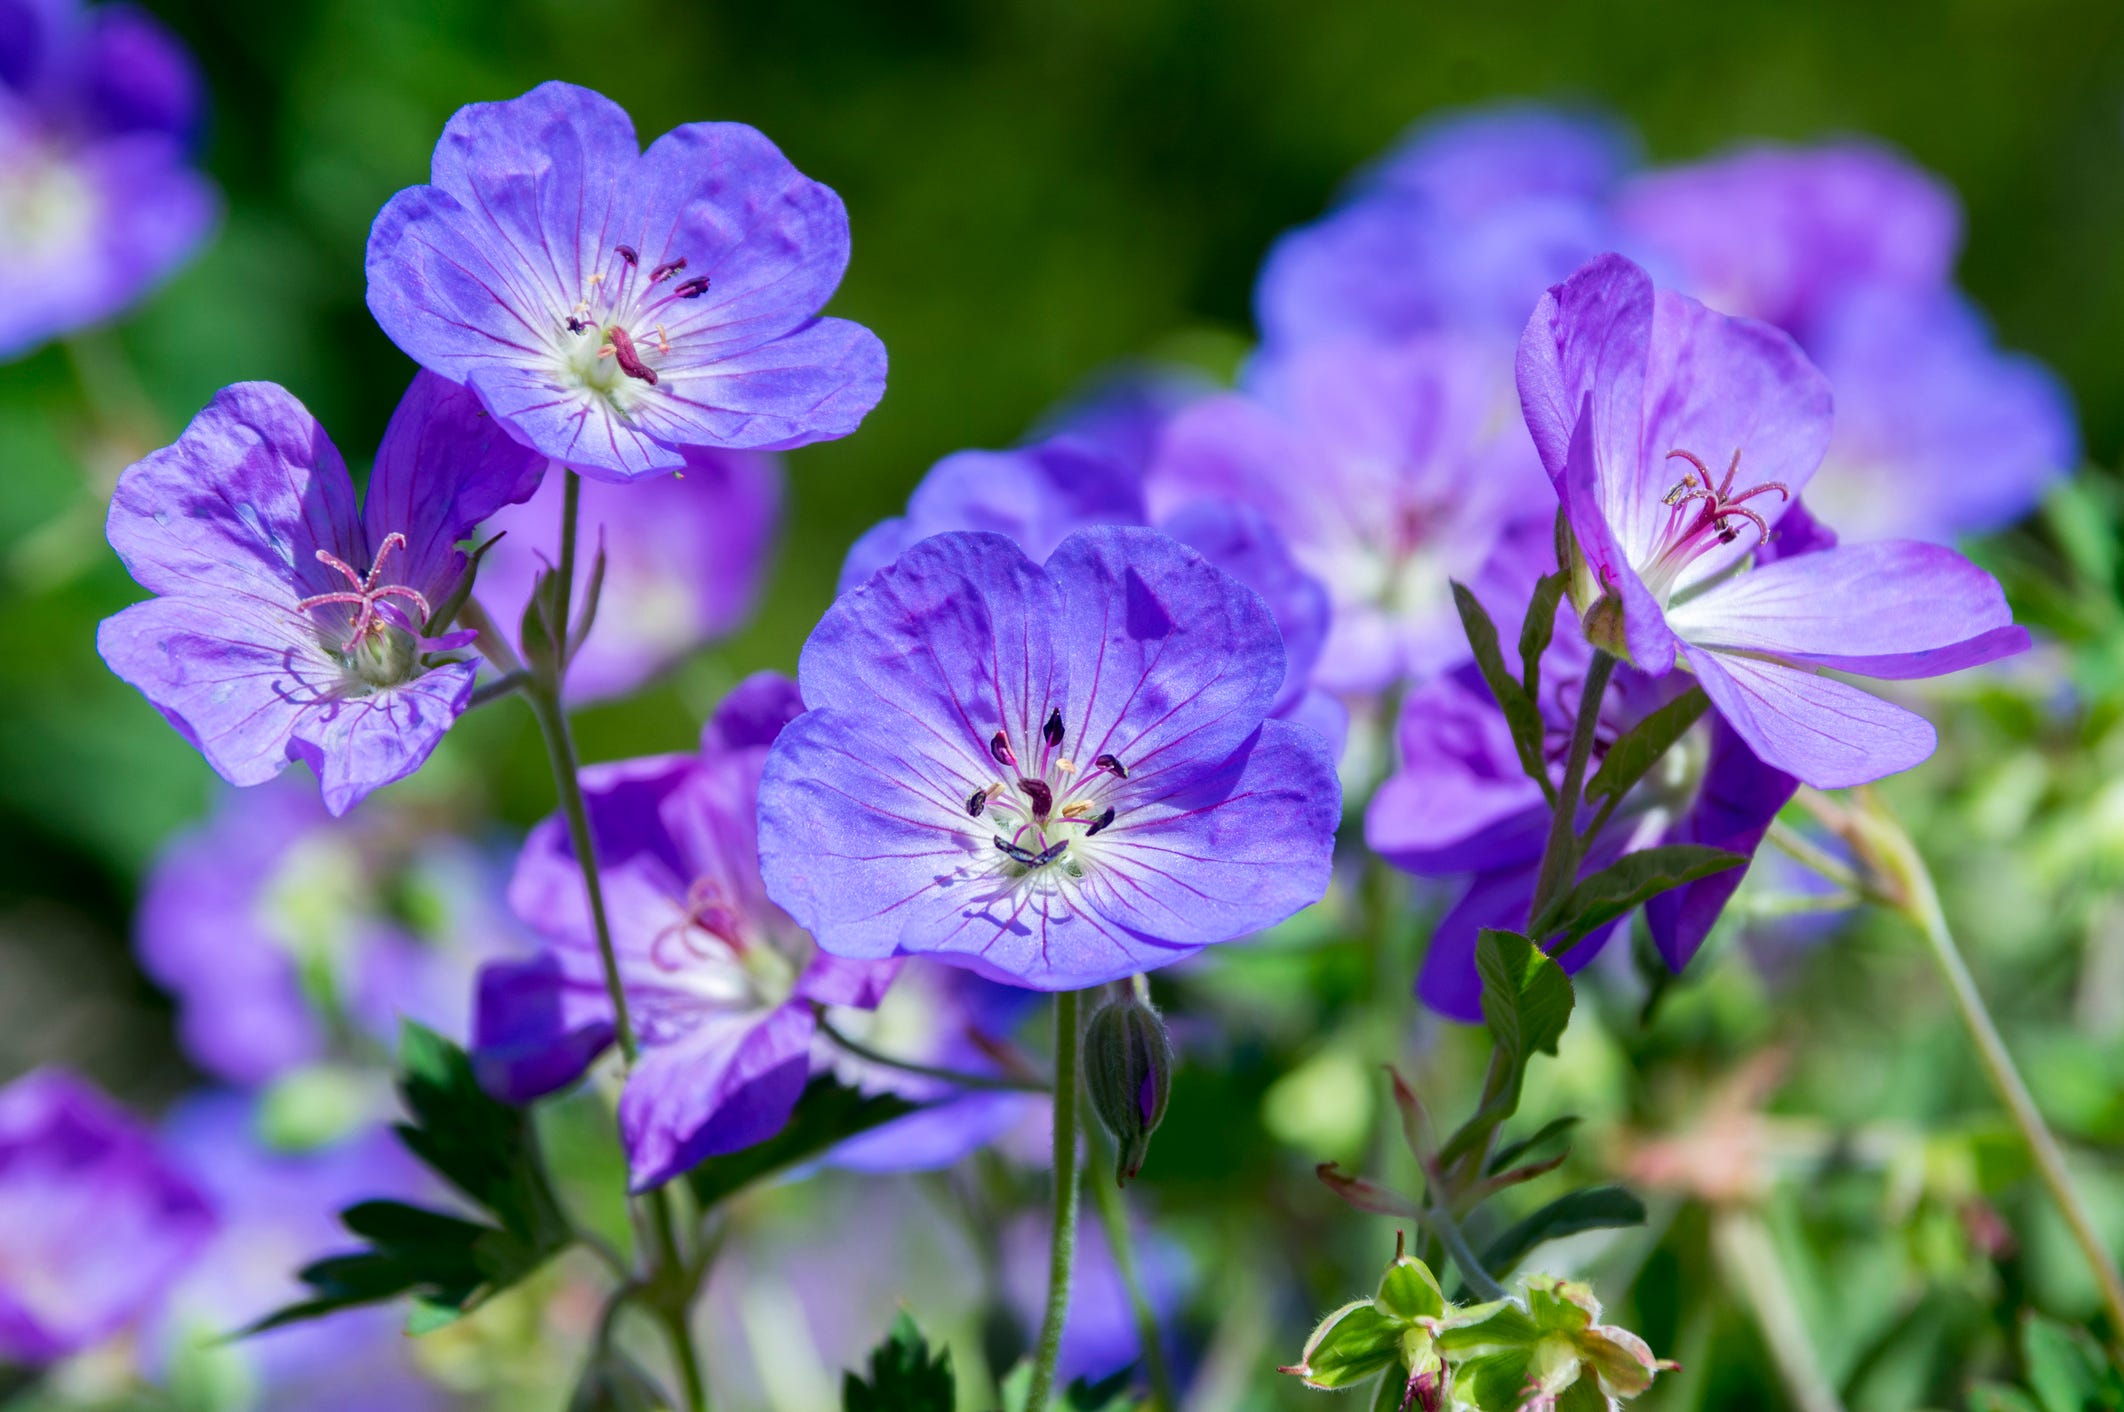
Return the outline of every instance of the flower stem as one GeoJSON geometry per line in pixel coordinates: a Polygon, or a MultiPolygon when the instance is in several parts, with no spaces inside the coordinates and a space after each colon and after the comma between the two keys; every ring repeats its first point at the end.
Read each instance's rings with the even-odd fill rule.
{"type": "Polygon", "coordinates": [[[852,1055],[865,1061],[911,1074],[948,1082],[968,1089],[1046,1093],[1051,1090],[1048,1084],[1037,1079],[1017,1078],[1006,1075],[983,1075],[901,1059],[884,1053],[844,1033],[834,1025],[822,1009],[817,1018],[818,1029],[831,1041],[852,1055]]]}
{"type": "Polygon", "coordinates": [[[1532,928],[1576,879],[1580,855],[1577,815],[1605,691],[1618,659],[1596,648],[1582,685],[1581,699],[1569,747],[1563,781],[1557,797],[1551,827],[1540,864],[1528,922],[1532,928]]]}
{"type": "Polygon", "coordinates": [[[1151,1387],[1153,1412],[1177,1412],[1179,1402],[1167,1361],[1156,1311],[1149,1297],[1135,1257],[1134,1239],[1127,1214],[1124,1195],[1118,1183],[1109,1184],[1095,1173],[1088,1180],[1106,1237],[1108,1247],[1129,1299],[1151,1387]]]}
{"type": "Polygon", "coordinates": [[[1926,938],[1984,1069],[2030,1148],[2040,1174],[2062,1214],[2095,1279],[2109,1320],[2112,1345],[2124,1339],[2124,1278],[2070,1175],[2061,1146],[2045,1121],[2011,1057],[1953,937],[1928,868],[1907,833],[1879,802],[1870,798],[1850,816],[1889,884],[1881,899],[1912,922],[1926,938]]]}
{"type": "Polygon", "coordinates": [[[1712,1214],[1711,1243],[1727,1287],[1748,1305],[1794,1407],[1800,1412],[1845,1412],[1838,1392],[1825,1373],[1802,1320],[1798,1304],[1772,1240],[1759,1215],[1739,1207],[1722,1207],[1712,1214]]]}
{"type": "Polygon", "coordinates": [[[1079,1069],[1078,1062],[1080,994],[1064,991],[1055,997],[1055,1070],[1053,1132],[1053,1212],[1048,1294],[1031,1375],[1027,1412],[1046,1412],[1052,1394],[1056,1367],[1069,1302],[1078,1212],[1077,1154],[1079,1069]]]}

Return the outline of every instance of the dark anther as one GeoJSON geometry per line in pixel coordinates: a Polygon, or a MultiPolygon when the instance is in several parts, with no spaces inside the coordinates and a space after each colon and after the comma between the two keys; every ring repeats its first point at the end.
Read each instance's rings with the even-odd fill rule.
{"type": "Polygon", "coordinates": [[[673,293],[677,297],[687,299],[696,298],[706,293],[709,287],[710,281],[708,276],[703,275],[688,280],[674,287],[673,293]]]}
{"type": "Polygon", "coordinates": [[[638,252],[629,245],[622,243],[614,245],[615,250],[626,262],[630,266],[638,266],[639,259],[638,252]]]}
{"type": "Polygon", "coordinates": [[[654,283],[670,277],[683,270],[687,263],[684,256],[664,262],[654,267],[648,276],[649,282],[654,283]]]}
{"type": "Polygon", "coordinates": [[[580,334],[588,331],[591,326],[588,322],[572,314],[566,318],[566,325],[571,333],[580,334]]]}
{"type": "Polygon", "coordinates": [[[1017,763],[1016,757],[1010,746],[1005,732],[998,730],[992,738],[989,747],[991,755],[999,764],[1008,767],[1015,767],[1017,763]]]}
{"type": "Polygon", "coordinates": [[[977,788],[970,796],[967,803],[967,811],[970,817],[979,817],[984,811],[989,797],[986,788],[977,788]]]}
{"type": "Polygon", "coordinates": [[[1054,708],[1043,727],[1043,736],[1050,749],[1059,749],[1064,741],[1065,729],[1062,714],[1058,708],[1054,708]]]}
{"type": "Polygon", "coordinates": [[[1069,842],[1066,838],[1047,847],[1034,857],[1032,867],[1044,866],[1058,858],[1068,849],[1069,842]]]}
{"type": "Polygon", "coordinates": [[[618,364],[627,375],[654,385],[658,382],[658,374],[640,358],[632,338],[622,327],[614,326],[608,332],[618,364]]]}
{"type": "Polygon", "coordinates": [[[1027,866],[1033,866],[1038,855],[998,835],[994,839],[996,847],[1014,861],[1027,866]]]}
{"type": "Polygon", "coordinates": [[[1100,816],[1091,822],[1085,833],[1085,837],[1096,835],[1114,822],[1116,815],[1116,809],[1112,806],[1108,806],[1100,816]]]}
{"type": "Polygon", "coordinates": [[[1043,781],[1022,777],[1018,782],[1019,788],[1024,791],[1030,801],[1035,820],[1045,821],[1051,812],[1053,804],[1053,796],[1051,788],[1043,781]]]}
{"type": "Polygon", "coordinates": [[[1097,756],[1094,762],[1095,766],[1109,771],[1124,780],[1128,777],[1128,770],[1114,754],[1104,753],[1097,756]]]}

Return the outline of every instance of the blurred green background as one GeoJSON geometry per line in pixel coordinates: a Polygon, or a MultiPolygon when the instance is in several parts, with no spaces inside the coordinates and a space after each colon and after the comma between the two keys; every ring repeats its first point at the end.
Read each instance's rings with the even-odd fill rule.
{"type": "MultiPolygon", "coordinates": [[[[1969,222],[1962,280],[2013,345],[2056,365],[2079,400],[2089,460],[2114,468],[2124,447],[2124,13],[2115,0],[1972,0],[1855,6],[1693,3],[1447,6],[1399,0],[1081,0],[881,0],[699,5],[639,0],[150,0],[203,62],[214,114],[205,157],[230,203],[219,241],[121,327],[0,369],[0,991],[0,1075],[61,1059],[148,1100],[183,1085],[162,1003],[132,969],[125,942],[137,880],[159,841],[207,806],[211,771],[93,652],[95,623],[139,595],[101,539],[101,505],[120,466],[174,432],[223,383],[254,377],[284,382],[314,409],[355,464],[366,460],[413,368],[366,315],[362,263],[369,221],[393,190],[424,180],[433,140],[453,108],[560,77],[600,88],[631,111],[645,139],[688,119],[754,123],[849,204],[855,260],[833,311],[874,327],[893,358],[887,398],[854,438],[791,455],[791,520],[775,579],[754,628],[632,701],[587,712],[581,742],[592,760],[684,747],[723,682],[760,665],[792,668],[804,634],[828,600],[843,549],[949,450],[1014,441],[1040,411],[1111,359],[1158,352],[1228,364],[1246,342],[1254,268],[1276,232],[1317,215],[1347,174],[1413,120],[1443,107],[1516,97],[1590,101],[1634,123],[1652,161],[1686,160],[1754,136],[1799,140],[1857,131],[1894,141],[1961,190],[1969,222]]],[[[528,715],[510,706],[467,718],[425,785],[485,796],[502,818],[524,824],[550,806],[550,787],[528,715]]],[[[1222,1079],[1251,1104],[1269,1075],[1222,1079]]]]}

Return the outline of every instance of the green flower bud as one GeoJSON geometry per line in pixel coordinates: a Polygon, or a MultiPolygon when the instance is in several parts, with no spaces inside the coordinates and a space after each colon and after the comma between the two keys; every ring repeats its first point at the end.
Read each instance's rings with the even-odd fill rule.
{"type": "Polygon", "coordinates": [[[1103,1007],[1089,1020],[1083,1052],[1085,1080],[1092,1107],[1119,1147],[1116,1182],[1122,1186],[1141,1171],[1151,1137],[1163,1119],[1169,1098],[1175,1054],[1164,1022],[1149,1005],[1132,994],[1103,1007]]]}

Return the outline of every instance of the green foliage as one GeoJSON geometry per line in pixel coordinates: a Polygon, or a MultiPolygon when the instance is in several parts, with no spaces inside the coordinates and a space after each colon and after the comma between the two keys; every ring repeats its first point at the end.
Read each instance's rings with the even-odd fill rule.
{"type": "Polygon", "coordinates": [[[913,1112],[919,1106],[895,1094],[866,1095],[825,1074],[812,1079],[782,1130],[762,1143],[704,1161],[689,1172],[685,1179],[702,1209],[711,1208],[752,1183],[819,1156],[838,1143],[913,1112]]]}
{"type": "MultiPolygon", "coordinates": [[[[1466,586],[1456,582],[1452,586],[1453,598],[1478,669],[1506,718],[1523,770],[1553,799],[1554,787],[1549,778],[1543,746],[1545,730],[1537,703],[1522,680],[1511,675],[1502,655],[1498,631],[1482,604],[1466,586]]],[[[1531,619],[1522,637],[1534,630],[1531,619]]]]}
{"type": "Polygon", "coordinates": [[[2031,1312],[2022,1321],[2021,1348],[2025,1389],[1992,1384],[1979,1386],[1971,1392],[1971,1412],[2124,1412],[2124,1369],[2085,1331],[2031,1312]]]}
{"type": "Polygon", "coordinates": [[[1538,705],[1540,698],[1540,666],[1553,636],[1555,615],[1568,584],[1568,575],[1559,571],[1542,577],[1537,583],[1521,628],[1520,645],[1523,690],[1527,698],[1538,705]]]}
{"type": "Polygon", "coordinates": [[[1708,698],[1699,686],[1692,688],[1644,717],[1610,746],[1584,791],[1588,802],[1610,796],[1620,799],[1694,725],[1708,707],[1708,698]]]}
{"type": "Polygon", "coordinates": [[[885,1339],[870,1354],[868,1379],[849,1371],[843,1376],[842,1412],[953,1412],[957,1385],[948,1348],[933,1352],[909,1314],[902,1310],[885,1339]]]}
{"type": "Polygon", "coordinates": [[[1544,936],[1559,933],[1574,941],[1629,913],[1661,893],[1746,863],[1745,855],[1698,845],[1678,844],[1634,851],[1580,882],[1537,922],[1537,930],[1544,936]]]}
{"type": "Polygon", "coordinates": [[[1505,1279],[1530,1252],[1542,1243],[1589,1230],[1643,1225],[1647,1210],[1636,1196],[1620,1186],[1608,1185],[1579,1190],[1557,1198],[1499,1234],[1482,1253],[1481,1261],[1494,1278],[1505,1279]]]}
{"type": "Polygon", "coordinates": [[[1492,1132],[1517,1111],[1526,1067],[1536,1053],[1554,1054],[1570,1018],[1574,1000],[1571,981],[1560,966],[1524,935],[1485,928],[1479,938],[1476,961],[1482,984],[1481,1008],[1495,1047],[1481,1105],[1439,1153],[1440,1165],[1448,1165],[1480,1147],[1492,1132]]]}

